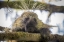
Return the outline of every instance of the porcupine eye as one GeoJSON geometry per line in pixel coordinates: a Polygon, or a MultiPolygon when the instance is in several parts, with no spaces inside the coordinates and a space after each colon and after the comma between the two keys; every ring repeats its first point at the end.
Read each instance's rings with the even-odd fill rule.
{"type": "Polygon", "coordinates": [[[30,20],[28,19],[30,18],[25,18],[26,21],[30,20]]]}
{"type": "Polygon", "coordinates": [[[36,21],[36,19],[34,18],[35,23],[36,21]]]}
{"type": "Polygon", "coordinates": [[[29,19],[30,18],[25,18],[24,23],[26,23],[29,19]]]}

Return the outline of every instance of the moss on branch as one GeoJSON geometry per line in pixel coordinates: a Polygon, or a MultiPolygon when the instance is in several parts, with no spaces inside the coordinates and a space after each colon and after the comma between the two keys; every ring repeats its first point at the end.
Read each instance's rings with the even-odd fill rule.
{"type": "Polygon", "coordinates": [[[52,35],[52,34],[48,36],[44,36],[44,37],[43,39],[39,33],[34,33],[22,32],[12,32],[14,33],[10,32],[12,33],[0,33],[0,40],[15,40],[28,41],[41,41],[39,40],[48,41],[55,41],[64,42],[64,36],[59,35],[55,34],[57,35],[52,35]]]}

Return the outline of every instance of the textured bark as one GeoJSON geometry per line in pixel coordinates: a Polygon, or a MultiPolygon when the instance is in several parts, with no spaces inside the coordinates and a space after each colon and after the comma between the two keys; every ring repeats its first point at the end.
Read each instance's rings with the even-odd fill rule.
{"type": "Polygon", "coordinates": [[[5,39],[12,40],[18,40],[31,41],[39,41],[41,35],[39,34],[33,33],[21,32],[17,32],[15,33],[0,33],[0,40],[5,40],[3,39],[7,40],[5,39]]]}
{"type": "Polygon", "coordinates": [[[57,42],[57,41],[62,42],[64,42],[64,36],[58,35],[52,35],[52,34],[48,36],[45,35],[44,39],[40,37],[42,36],[38,33],[33,33],[21,32],[12,32],[14,33],[10,32],[12,33],[0,33],[0,40],[14,40],[19,41],[17,40],[24,41],[38,41],[43,40],[44,42],[44,40],[48,42],[48,41],[52,41],[57,42]],[[45,38],[46,38],[46,39],[45,40],[45,38]]]}

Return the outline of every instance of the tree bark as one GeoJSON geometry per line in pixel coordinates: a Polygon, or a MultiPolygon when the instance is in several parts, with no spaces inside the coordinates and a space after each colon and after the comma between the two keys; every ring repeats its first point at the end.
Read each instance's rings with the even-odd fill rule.
{"type": "MultiPolygon", "coordinates": [[[[37,9],[42,10],[51,11],[52,9],[52,12],[60,12],[64,13],[64,6],[60,6],[52,5],[44,3],[37,2],[40,4],[42,4],[40,7],[42,8],[36,8],[32,10],[35,10],[37,9]],[[44,7],[43,8],[43,6],[44,6],[44,7]]],[[[20,3],[22,2],[18,1],[14,1],[6,2],[8,1],[3,1],[1,2],[0,0],[0,8],[2,8],[6,7],[7,8],[8,7],[16,9],[23,9],[19,7],[23,7],[22,6],[20,3]],[[18,5],[20,6],[17,6],[18,5]]],[[[28,8],[31,9],[33,8],[28,8]]],[[[26,4],[27,4],[27,3],[26,2],[26,4]]],[[[30,5],[29,4],[29,6],[30,6],[30,5]]]]}

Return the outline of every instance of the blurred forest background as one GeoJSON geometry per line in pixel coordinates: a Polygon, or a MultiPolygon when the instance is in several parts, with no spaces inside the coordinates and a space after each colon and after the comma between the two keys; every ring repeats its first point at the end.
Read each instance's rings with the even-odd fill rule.
{"type": "MultiPolygon", "coordinates": [[[[31,11],[37,13],[37,15],[38,15],[40,20],[42,20],[42,22],[44,22],[45,24],[51,24],[51,25],[55,25],[58,26],[58,28],[50,29],[53,31],[56,29],[56,31],[55,32],[57,33],[58,32],[58,34],[63,35],[64,34],[64,31],[63,30],[64,30],[64,15],[63,14],[64,13],[64,6],[61,3],[56,5],[56,4],[52,4],[52,2],[55,2],[57,3],[62,1],[63,2],[63,0],[47,0],[47,1],[46,0],[0,0],[0,9],[1,11],[4,11],[0,13],[3,13],[2,15],[0,14],[0,16],[2,18],[3,17],[4,19],[1,19],[1,22],[0,23],[1,23],[0,25],[5,27],[12,27],[12,22],[14,22],[14,20],[20,16],[20,14],[22,14],[24,11],[31,11]],[[36,10],[39,11],[38,13],[36,12],[36,10]],[[2,23],[5,21],[7,21],[3,24],[2,23]],[[7,22],[10,22],[6,25],[7,22]],[[6,17],[6,20],[5,20],[5,17],[6,17]],[[22,10],[22,12],[20,10],[22,10]],[[40,13],[38,14],[38,13],[40,13]],[[5,14],[3,15],[3,14],[5,14]],[[41,14],[39,15],[39,14],[41,14]],[[47,15],[45,16],[45,15],[47,15]],[[42,16],[40,17],[40,16],[42,16]],[[54,18],[54,17],[56,17],[54,18]],[[9,19],[9,18],[11,18],[9,19]],[[57,18],[55,19],[55,18],[57,18]],[[54,20],[56,20],[54,21],[54,20]],[[52,23],[52,22],[54,22],[52,23]],[[45,15],[44,14],[45,14],[45,15]],[[44,18],[45,17],[45,18],[44,18]],[[56,19],[57,19],[57,20],[56,19]]],[[[53,33],[54,33],[54,32],[53,33]]]]}
{"type": "MultiPolygon", "coordinates": [[[[54,25],[54,26],[58,26],[58,27],[52,28],[50,29],[52,31],[52,34],[59,34],[59,35],[64,35],[64,6],[63,3],[60,3],[60,4],[58,3],[58,4],[53,4],[54,1],[55,3],[63,1],[64,2],[63,0],[47,0],[47,1],[46,0],[0,0],[0,16],[1,18],[0,19],[2,20],[0,21],[0,26],[2,26],[2,27],[11,28],[12,27],[12,24],[22,13],[26,11],[31,11],[31,12],[35,12],[38,15],[38,17],[41,21],[44,22],[45,24],[54,25]],[[6,21],[6,23],[5,24],[1,24],[4,23],[4,21],[6,21]],[[8,24],[7,22],[9,22],[8,24]],[[2,12],[2,11],[4,11],[2,12]],[[40,17],[40,16],[42,16],[40,17]],[[3,21],[3,20],[5,20],[3,21]],[[2,13],[3,13],[3,14],[2,13]],[[7,24],[7,25],[6,25],[7,24]]],[[[3,28],[1,30],[3,30],[3,28]]],[[[58,38],[58,37],[57,38],[58,38]]]]}

